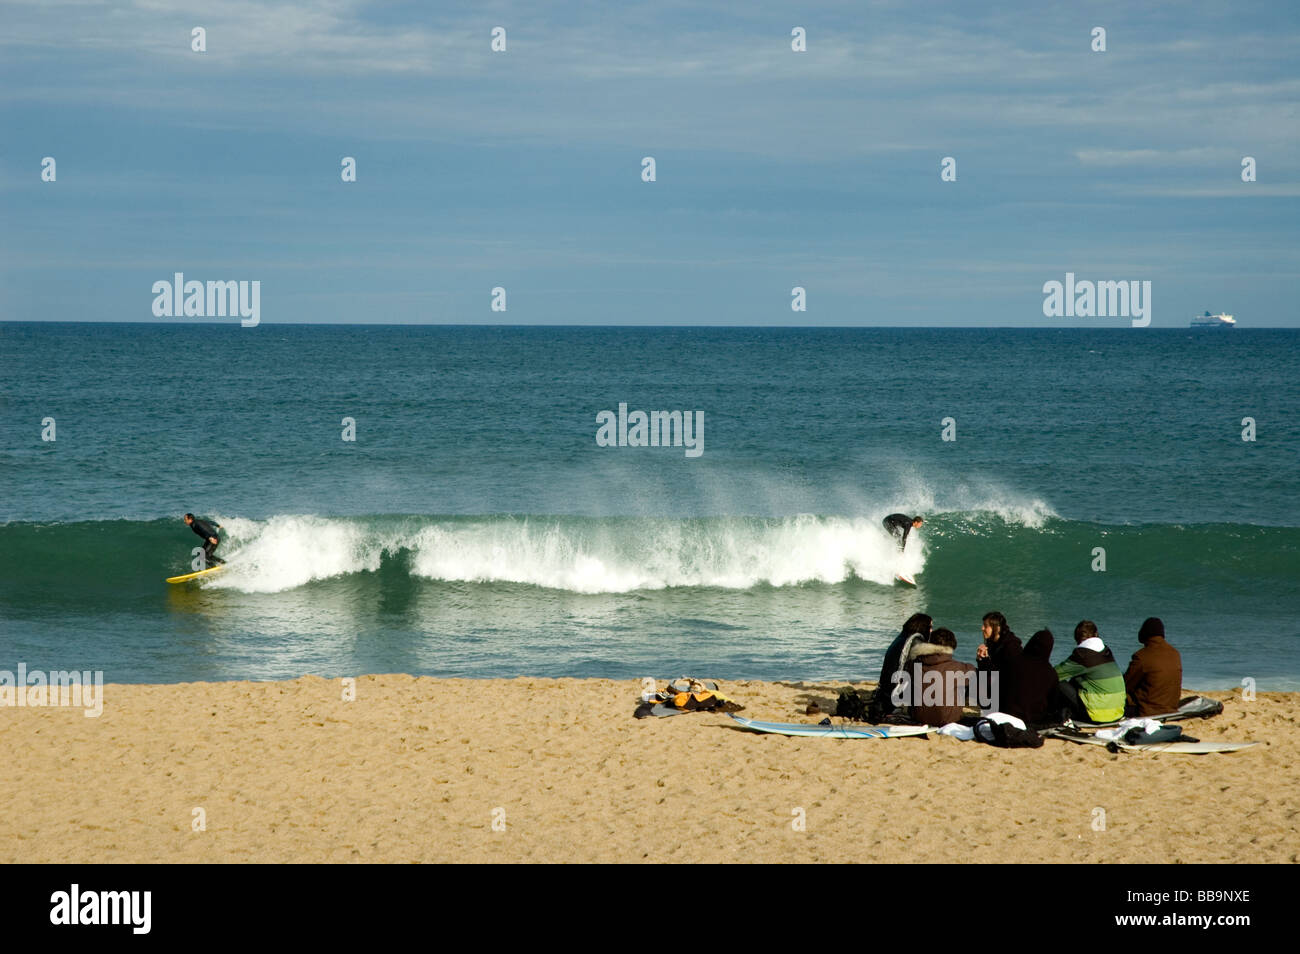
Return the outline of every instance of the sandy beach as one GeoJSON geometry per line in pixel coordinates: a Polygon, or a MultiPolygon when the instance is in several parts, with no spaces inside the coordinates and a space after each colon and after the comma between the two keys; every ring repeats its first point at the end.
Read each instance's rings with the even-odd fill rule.
{"type": "MultiPolygon", "coordinates": [[[[1300,697],[1266,692],[1247,703],[1236,693],[1206,693],[1226,703],[1222,716],[1184,724],[1188,733],[1207,740],[1259,740],[1265,744],[1231,755],[1129,755],[1050,739],[1038,750],[1005,750],[938,737],[873,741],[782,738],[738,731],[712,712],[634,721],[638,683],[600,680],[447,680],[384,674],[357,678],[354,701],[344,701],[341,681],[309,677],[288,681],[105,686],[103,715],[88,719],[76,708],[0,709],[0,741],[7,781],[0,795],[0,860],[11,862],[356,862],[538,861],[689,862],[1295,862],[1300,859],[1300,697]]],[[[833,710],[836,684],[733,682],[722,685],[756,719],[815,722],[804,710],[811,700],[833,710]]]]}

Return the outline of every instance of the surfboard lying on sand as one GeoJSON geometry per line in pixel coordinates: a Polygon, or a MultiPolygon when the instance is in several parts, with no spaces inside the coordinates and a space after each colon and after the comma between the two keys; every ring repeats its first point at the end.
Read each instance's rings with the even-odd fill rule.
{"type": "Polygon", "coordinates": [[[935,730],[929,726],[883,725],[864,725],[860,726],[840,725],[827,726],[810,724],[762,722],[730,714],[731,718],[742,728],[757,732],[795,737],[817,737],[859,739],[879,739],[921,735],[935,730]]]}
{"type": "MultiPolygon", "coordinates": [[[[1171,722],[1194,718],[1204,718],[1219,714],[1223,711],[1223,703],[1201,696],[1192,696],[1181,699],[1179,708],[1174,712],[1142,717],[1150,720],[1160,722],[1171,722]]],[[[1084,729],[1110,728],[1119,725],[1122,719],[1105,723],[1075,723],[1075,728],[1084,729]]]]}
{"type": "Polygon", "coordinates": [[[207,576],[218,572],[224,568],[226,564],[218,564],[220,565],[206,568],[203,570],[173,577],[167,578],[166,582],[170,584],[174,584],[186,582],[207,576]]]}
{"type": "Polygon", "coordinates": [[[1115,740],[1107,740],[1085,733],[1071,732],[1067,730],[1053,729],[1041,733],[1046,737],[1056,738],[1077,743],[1097,745],[1125,752],[1202,754],[1239,751],[1260,744],[1259,742],[1196,741],[1175,741],[1140,744],[1130,744],[1115,740]]]}

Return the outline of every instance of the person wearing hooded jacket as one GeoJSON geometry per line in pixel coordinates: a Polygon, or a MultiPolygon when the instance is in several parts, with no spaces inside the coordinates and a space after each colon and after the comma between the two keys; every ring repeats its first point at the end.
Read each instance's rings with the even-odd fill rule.
{"type": "Polygon", "coordinates": [[[1000,711],[1018,717],[1029,726],[1046,725],[1054,722],[1058,713],[1053,711],[1059,680],[1050,660],[1055,638],[1049,629],[1044,629],[1035,633],[1024,647],[1023,651],[999,671],[999,682],[997,689],[1000,711]]]}
{"type": "Polygon", "coordinates": [[[910,681],[908,692],[913,720],[918,724],[941,726],[961,720],[964,705],[975,703],[968,674],[976,672],[976,667],[969,663],[958,661],[952,657],[958,641],[952,631],[945,628],[934,629],[928,640],[919,640],[913,643],[908,650],[910,657],[904,666],[910,681]],[[938,699],[934,699],[929,685],[936,680],[939,688],[938,699]]]}
{"type": "Polygon", "coordinates": [[[905,662],[903,655],[909,641],[928,640],[931,632],[932,618],[924,613],[915,613],[904,624],[900,635],[896,637],[886,651],[877,686],[868,708],[868,720],[873,723],[878,723],[897,708],[890,698],[894,688],[894,675],[905,662]]]}
{"type": "Polygon", "coordinates": [[[1177,711],[1181,697],[1182,670],[1180,653],[1166,641],[1162,619],[1152,617],[1145,620],[1140,629],[1138,639],[1144,646],[1133,655],[1124,677],[1126,693],[1126,714],[1137,717],[1145,717],[1177,711]]]}
{"type": "Polygon", "coordinates": [[[1117,721],[1123,717],[1125,706],[1125,681],[1111,651],[1100,638],[1095,623],[1085,619],[1076,626],[1074,634],[1076,647],[1069,657],[1056,666],[1055,672],[1059,678],[1058,697],[1063,698],[1073,718],[1098,723],[1117,721]]]}

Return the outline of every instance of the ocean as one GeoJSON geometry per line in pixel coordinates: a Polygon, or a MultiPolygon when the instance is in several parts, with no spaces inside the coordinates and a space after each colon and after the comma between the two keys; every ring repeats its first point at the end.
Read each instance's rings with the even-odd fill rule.
{"type": "Polygon", "coordinates": [[[176,682],[395,672],[442,676],[714,677],[783,680],[875,679],[884,649],[909,614],[924,610],[958,634],[957,658],[973,660],[983,613],[999,609],[1022,639],[1047,626],[1063,658],[1078,620],[1093,619],[1123,665],[1144,617],[1159,616],[1182,655],[1187,687],[1300,689],[1300,330],[849,329],[150,324],[0,323],[0,668],[103,670],[106,682],[176,682]],[[704,423],[696,446],[600,446],[597,415],[672,410],[704,423]],[[168,585],[163,578],[188,571],[197,539],[180,520],[187,510],[223,524],[228,568],[202,584],[168,585]],[[895,510],[926,517],[918,538],[901,558],[879,521],[895,510]],[[900,566],[917,572],[915,588],[893,582],[900,566]]]}

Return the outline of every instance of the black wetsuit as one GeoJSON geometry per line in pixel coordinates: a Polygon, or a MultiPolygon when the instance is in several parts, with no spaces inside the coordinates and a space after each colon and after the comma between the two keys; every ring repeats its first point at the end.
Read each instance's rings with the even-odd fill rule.
{"type": "Polygon", "coordinates": [[[907,538],[913,528],[914,518],[900,513],[895,513],[884,518],[883,524],[888,531],[898,540],[900,549],[905,549],[907,538]]]}
{"type": "Polygon", "coordinates": [[[213,543],[211,538],[216,538],[219,542],[218,528],[210,522],[195,517],[190,525],[193,532],[204,539],[203,549],[206,562],[211,565],[219,565],[225,561],[215,557],[214,552],[219,543],[213,543]]]}

